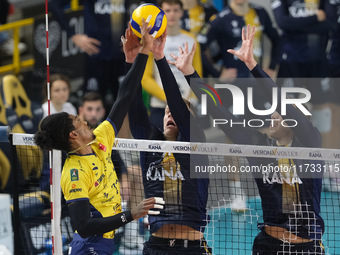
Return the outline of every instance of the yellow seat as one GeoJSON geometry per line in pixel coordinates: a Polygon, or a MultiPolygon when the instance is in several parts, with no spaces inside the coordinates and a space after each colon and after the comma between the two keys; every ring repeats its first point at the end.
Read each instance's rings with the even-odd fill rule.
{"type": "MultiPolygon", "coordinates": [[[[32,114],[31,103],[23,86],[17,77],[13,75],[7,75],[2,78],[1,86],[2,90],[4,103],[7,113],[5,113],[6,122],[11,128],[13,133],[24,133],[28,130],[32,132],[35,128],[33,123],[34,115],[32,114]]],[[[25,180],[29,180],[31,177],[36,178],[40,178],[41,171],[43,158],[42,153],[38,146],[16,146],[17,153],[21,166],[23,174],[25,180]]]]}
{"type": "Polygon", "coordinates": [[[31,102],[27,95],[27,94],[23,86],[17,77],[13,75],[7,75],[3,77],[2,82],[2,90],[6,107],[10,106],[14,109],[18,117],[21,118],[22,116],[26,116],[31,119],[33,116],[31,109],[31,102]]]}

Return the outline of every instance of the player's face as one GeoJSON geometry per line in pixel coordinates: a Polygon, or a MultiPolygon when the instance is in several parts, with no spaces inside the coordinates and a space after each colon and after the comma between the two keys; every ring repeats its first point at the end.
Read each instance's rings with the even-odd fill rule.
{"type": "Polygon", "coordinates": [[[98,101],[88,101],[84,102],[83,106],[79,107],[79,114],[81,118],[83,118],[92,129],[96,127],[102,120],[104,117],[105,113],[105,109],[101,100],[96,100],[98,101]]]}
{"type": "Polygon", "coordinates": [[[178,135],[178,128],[171,114],[169,107],[167,106],[165,109],[165,114],[163,120],[163,125],[164,133],[165,137],[170,139],[172,140],[176,140],[178,135]]]}
{"type": "Polygon", "coordinates": [[[287,135],[288,135],[291,130],[289,127],[285,127],[282,125],[283,119],[281,115],[277,112],[274,112],[271,116],[272,121],[269,127],[269,134],[272,138],[276,139],[280,139],[287,135]]]}
{"type": "Polygon", "coordinates": [[[70,118],[73,120],[73,124],[77,133],[78,137],[79,135],[79,140],[85,143],[87,143],[91,141],[95,138],[93,133],[90,128],[87,124],[88,123],[80,118],[80,117],[73,115],[69,114],[70,118]]]}
{"type": "Polygon", "coordinates": [[[170,27],[179,25],[179,22],[183,14],[183,10],[182,10],[180,5],[178,4],[173,4],[163,3],[161,7],[165,13],[167,18],[167,26],[170,27]]]}
{"type": "Polygon", "coordinates": [[[70,91],[66,82],[62,80],[58,80],[54,81],[51,87],[51,98],[52,102],[58,104],[62,104],[66,102],[68,100],[70,91]]]}

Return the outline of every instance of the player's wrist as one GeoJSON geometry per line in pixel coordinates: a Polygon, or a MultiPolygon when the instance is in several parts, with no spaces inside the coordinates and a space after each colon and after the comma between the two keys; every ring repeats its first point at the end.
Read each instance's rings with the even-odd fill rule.
{"type": "Polygon", "coordinates": [[[165,57],[164,53],[159,53],[161,54],[154,53],[154,57],[156,61],[163,59],[165,57]]]}
{"type": "Polygon", "coordinates": [[[250,71],[254,69],[257,64],[257,61],[256,63],[255,59],[250,60],[252,61],[246,62],[245,63],[246,65],[250,71]]]}
{"type": "Polygon", "coordinates": [[[146,46],[142,46],[139,52],[139,53],[143,54],[148,55],[150,51],[150,48],[146,46]]]}
{"type": "Polygon", "coordinates": [[[189,67],[182,69],[184,70],[181,70],[184,76],[188,76],[193,74],[195,71],[194,67],[192,66],[187,66],[189,67]]]}

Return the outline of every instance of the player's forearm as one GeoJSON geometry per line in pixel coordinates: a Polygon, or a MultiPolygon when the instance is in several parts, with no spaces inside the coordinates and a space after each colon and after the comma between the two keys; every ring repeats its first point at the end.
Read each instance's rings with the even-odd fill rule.
{"type": "Polygon", "coordinates": [[[143,75],[148,56],[148,55],[139,53],[135,61],[130,70],[125,77],[120,87],[117,98],[108,116],[108,117],[115,125],[118,132],[121,126],[130,106],[136,95],[143,75]]]}
{"type": "Polygon", "coordinates": [[[130,211],[126,211],[109,217],[95,218],[90,218],[90,206],[89,201],[85,200],[83,201],[79,201],[69,205],[69,210],[72,222],[73,228],[77,231],[80,236],[84,238],[96,235],[100,235],[114,230],[132,221],[133,219],[132,215],[130,211]]]}
{"type": "Polygon", "coordinates": [[[159,70],[163,86],[167,100],[167,102],[173,117],[177,125],[182,136],[189,141],[190,137],[190,113],[186,105],[183,100],[176,80],[169,66],[165,58],[156,61],[157,66],[159,70]]]}

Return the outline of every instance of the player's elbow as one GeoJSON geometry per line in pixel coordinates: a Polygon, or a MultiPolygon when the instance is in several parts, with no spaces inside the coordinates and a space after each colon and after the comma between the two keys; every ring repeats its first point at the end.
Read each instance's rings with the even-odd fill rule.
{"type": "Polygon", "coordinates": [[[91,236],[93,235],[89,232],[89,228],[87,228],[85,224],[81,225],[80,225],[75,228],[77,232],[82,238],[86,238],[91,236]]]}

